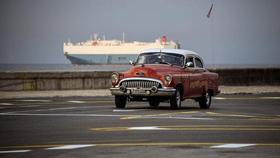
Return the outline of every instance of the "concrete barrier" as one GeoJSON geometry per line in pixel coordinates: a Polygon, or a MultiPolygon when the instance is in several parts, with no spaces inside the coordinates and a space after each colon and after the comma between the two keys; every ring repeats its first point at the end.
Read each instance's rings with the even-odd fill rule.
{"type": "Polygon", "coordinates": [[[262,69],[258,68],[254,69],[253,68],[249,69],[210,69],[209,71],[218,73],[220,77],[219,81],[221,85],[238,86],[242,86],[247,85],[245,86],[254,85],[280,85],[280,68],[266,68],[262,69]]]}
{"type": "MultiPolygon", "coordinates": [[[[109,88],[111,85],[110,77],[112,72],[94,72],[85,71],[81,72],[0,72],[0,90],[5,91],[11,91],[34,90],[59,90],[92,89],[102,89],[109,88]]],[[[211,69],[210,71],[219,73],[220,79],[220,85],[230,85],[234,86],[247,85],[280,85],[280,69],[278,68],[274,69],[271,68],[267,69],[211,69]]]]}
{"type": "Polygon", "coordinates": [[[111,85],[110,77],[112,72],[0,72],[0,90],[14,91],[25,90],[57,90],[90,89],[102,89],[110,87],[111,85]]]}

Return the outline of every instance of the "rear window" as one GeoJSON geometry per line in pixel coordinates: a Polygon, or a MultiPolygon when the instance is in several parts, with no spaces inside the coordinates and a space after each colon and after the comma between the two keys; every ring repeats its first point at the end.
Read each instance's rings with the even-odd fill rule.
{"type": "Polygon", "coordinates": [[[196,67],[203,68],[203,65],[200,59],[199,58],[195,58],[196,67]]]}

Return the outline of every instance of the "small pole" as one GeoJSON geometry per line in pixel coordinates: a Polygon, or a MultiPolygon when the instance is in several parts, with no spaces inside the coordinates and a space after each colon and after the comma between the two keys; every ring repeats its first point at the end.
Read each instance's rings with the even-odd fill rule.
{"type": "Polygon", "coordinates": [[[123,37],[122,42],[125,43],[125,33],[123,31],[123,37]]]}

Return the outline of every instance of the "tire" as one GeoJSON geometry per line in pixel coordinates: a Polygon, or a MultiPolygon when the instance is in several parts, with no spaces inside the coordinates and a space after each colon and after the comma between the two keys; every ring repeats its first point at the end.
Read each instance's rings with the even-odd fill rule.
{"type": "Polygon", "coordinates": [[[160,102],[157,98],[151,98],[150,97],[149,102],[150,107],[157,108],[159,106],[160,102]]]}
{"type": "Polygon", "coordinates": [[[115,104],[116,108],[125,108],[126,104],[127,97],[125,96],[115,96],[115,104]]]}
{"type": "Polygon", "coordinates": [[[177,109],[181,107],[181,92],[179,88],[177,86],[175,93],[170,99],[170,105],[171,109],[177,109]]]}
{"type": "Polygon", "coordinates": [[[212,96],[211,95],[209,92],[209,90],[204,96],[199,99],[199,105],[201,109],[209,109],[211,105],[212,96]]]}

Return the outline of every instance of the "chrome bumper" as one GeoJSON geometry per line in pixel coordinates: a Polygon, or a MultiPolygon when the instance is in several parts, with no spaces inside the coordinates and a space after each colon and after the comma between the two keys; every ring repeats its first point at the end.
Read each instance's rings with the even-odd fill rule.
{"type": "Polygon", "coordinates": [[[127,88],[125,92],[121,90],[119,89],[121,88],[110,88],[111,93],[112,95],[116,95],[133,96],[142,96],[146,97],[153,96],[164,96],[169,97],[175,94],[176,89],[172,88],[159,88],[158,87],[157,92],[151,92],[151,90],[149,89],[143,89],[131,88],[127,88]],[[143,92],[141,93],[137,92],[136,94],[136,91],[138,91],[140,90],[143,92]],[[150,92],[147,92],[148,91],[150,92]]]}

